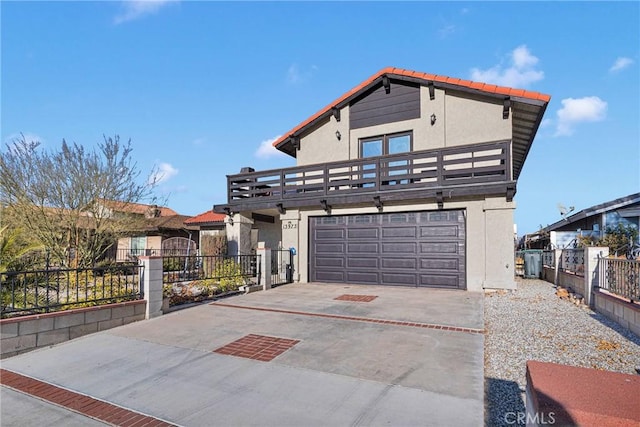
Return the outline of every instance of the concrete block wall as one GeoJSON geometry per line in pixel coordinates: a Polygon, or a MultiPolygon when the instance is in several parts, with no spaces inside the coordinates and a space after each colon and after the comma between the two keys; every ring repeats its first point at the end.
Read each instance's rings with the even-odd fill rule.
{"type": "Polygon", "coordinates": [[[88,334],[121,326],[136,321],[145,319],[147,301],[139,300],[78,309],[6,319],[0,319],[0,358],[5,358],[36,349],[56,344],[88,334]]]}
{"type": "Polygon", "coordinates": [[[587,294],[585,287],[585,281],[584,277],[573,274],[560,271],[558,274],[558,282],[557,284],[565,288],[570,288],[574,292],[582,295],[586,300],[587,294]]]}
{"type": "Polygon", "coordinates": [[[596,291],[594,294],[594,307],[596,311],[613,321],[630,330],[640,337],[640,304],[635,304],[614,296],[602,291],[596,291]]]}

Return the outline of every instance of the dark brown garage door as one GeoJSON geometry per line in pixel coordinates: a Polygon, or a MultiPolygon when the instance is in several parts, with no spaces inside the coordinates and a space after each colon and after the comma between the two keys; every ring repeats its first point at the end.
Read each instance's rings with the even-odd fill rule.
{"type": "Polygon", "coordinates": [[[465,223],[463,210],[435,211],[339,216],[310,217],[310,280],[320,282],[435,287],[466,289],[465,274],[465,223]]]}

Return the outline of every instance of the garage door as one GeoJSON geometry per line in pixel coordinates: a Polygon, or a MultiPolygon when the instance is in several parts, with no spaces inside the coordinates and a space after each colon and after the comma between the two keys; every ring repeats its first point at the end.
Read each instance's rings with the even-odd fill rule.
{"type": "Polygon", "coordinates": [[[310,217],[310,281],[322,282],[433,287],[466,289],[465,276],[465,227],[464,212],[460,210],[416,212],[314,217],[310,217]]]}

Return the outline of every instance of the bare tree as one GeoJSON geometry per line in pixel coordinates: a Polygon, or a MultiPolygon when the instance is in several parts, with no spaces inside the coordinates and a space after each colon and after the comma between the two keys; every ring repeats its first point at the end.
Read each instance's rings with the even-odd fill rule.
{"type": "MultiPolygon", "coordinates": [[[[90,151],[75,142],[70,144],[63,140],[60,149],[47,151],[41,148],[39,142],[28,141],[22,136],[7,144],[0,160],[0,194],[6,217],[10,218],[13,225],[29,232],[50,251],[50,255],[62,265],[68,265],[69,255],[73,251],[74,266],[90,266],[123,235],[132,230],[140,229],[139,219],[129,215],[115,215],[112,209],[105,208],[103,201],[116,201],[123,207],[151,197],[155,182],[152,178],[141,181],[140,172],[131,158],[132,149],[130,140],[125,144],[121,143],[119,137],[107,137],[90,151]]],[[[156,176],[153,170],[149,177],[156,176]]]]}

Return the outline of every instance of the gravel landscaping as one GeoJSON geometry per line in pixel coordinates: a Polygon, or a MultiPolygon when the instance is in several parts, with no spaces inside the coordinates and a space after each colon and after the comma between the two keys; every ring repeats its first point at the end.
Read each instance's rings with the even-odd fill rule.
{"type": "Polygon", "coordinates": [[[584,306],[577,306],[556,296],[554,284],[539,280],[519,279],[517,291],[504,291],[486,294],[485,299],[485,350],[486,426],[514,426],[514,417],[506,414],[524,412],[524,392],[526,384],[526,360],[534,360],[586,367],[637,375],[636,368],[640,368],[640,337],[584,306]]]}

